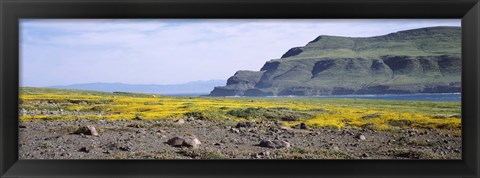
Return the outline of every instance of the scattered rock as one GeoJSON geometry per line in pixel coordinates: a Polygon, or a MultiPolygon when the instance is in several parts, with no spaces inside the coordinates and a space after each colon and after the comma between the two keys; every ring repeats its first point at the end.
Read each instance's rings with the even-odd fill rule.
{"type": "Polygon", "coordinates": [[[92,147],[82,147],[78,150],[81,152],[89,153],[91,151],[92,147]]]}
{"type": "Polygon", "coordinates": [[[83,126],[79,128],[73,133],[78,134],[82,134],[87,135],[98,136],[98,133],[94,126],[83,126]]]}
{"type": "Polygon", "coordinates": [[[156,131],[159,133],[166,133],[166,131],[164,130],[160,130],[162,129],[156,131]]]}
{"type": "Polygon", "coordinates": [[[119,149],[119,145],[116,143],[110,143],[105,146],[108,150],[115,150],[119,149]]]}
{"type": "Polygon", "coordinates": [[[127,127],[138,128],[144,128],[145,126],[141,124],[137,123],[134,123],[127,125],[127,127]]]}
{"type": "Polygon", "coordinates": [[[355,138],[359,140],[366,140],[366,137],[362,134],[358,134],[355,138]]]}
{"type": "Polygon", "coordinates": [[[193,117],[190,117],[186,119],[186,121],[191,122],[195,120],[193,117]]]}
{"type": "Polygon", "coordinates": [[[129,151],[132,149],[128,146],[122,146],[118,148],[122,151],[129,151]]]}
{"type": "Polygon", "coordinates": [[[300,129],[308,129],[307,125],[305,123],[301,123],[300,125],[300,129]]]}
{"type": "Polygon", "coordinates": [[[236,128],[249,127],[255,126],[254,125],[254,123],[250,122],[243,121],[238,123],[237,122],[236,128]]]}
{"type": "Polygon", "coordinates": [[[337,151],[339,151],[341,149],[337,146],[332,146],[331,149],[337,151]]]}
{"type": "Polygon", "coordinates": [[[232,128],[229,130],[233,133],[240,133],[240,130],[236,128],[232,128]]]}
{"type": "Polygon", "coordinates": [[[267,140],[263,140],[257,145],[261,147],[274,148],[278,149],[281,148],[288,148],[290,147],[290,143],[289,143],[285,141],[274,140],[274,141],[267,140]]]}
{"type": "MultiPolygon", "coordinates": [[[[184,117],[185,124],[180,127],[174,124],[177,120],[152,120],[135,121],[128,119],[121,121],[109,121],[101,122],[86,120],[53,122],[49,121],[39,122],[19,123],[20,128],[22,124],[28,129],[21,129],[19,144],[20,156],[25,159],[48,158],[57,159],[85,159],[89,158],[108,159],[118,158],[123,159],[182,159],[187,157],[177,152],[188,151],[198,154],[196,158],[217,157],[209,151],[219,150],[226,158],[239,159],[257,158],[262,159],[281,159],[299,154],[312,159],[331,159],[321,154],[315,154],[314,150],[320,149],[337,158],[370,159],[397,158],[402,157],[402,152],[413,152],[426,159],[441,159],[460,158],[462,154],[461,145],[461,138],[455,138],[461,133],[445,130],[429,130],[429,135],[421,135],[425,130],[402,129],[395,133],[382,131],[376,133],[368,132],[371,130],[361,130],[346,128],[336,130],[308,128],[310,130],[298,129],[274,124],[274,121],[257,121],[253,127],[244,127],[236,128],[237,122],[220,123],[216,121],[203,120],[207,127],[197,127],[197,120],[190,122],[184,117]],[[90,136],[90,129],[86,126],[94,126],[100,137],[90,136]],[[412,140],[408,146],[399,146],[403,141],[402,136],[412,140]],[[149,125],[145,128],[128,128],[128,124],[149,125]],[[78,135],[68,135],[63,132],[72,133],[79,129],[78,135]],[[187,137],[194,134],[199,137],[187,137]],[[408,135],[414,133],[414,138],[408,135]],[[399,151],[400,156],[396,156],[399,151]]],[[[405,158],[417,158],[406,154],[405,158]]]]}
{"type": "Polygon", "coordinates": [[[197,137],[192,135],[184,138],[179,137],[175,137],[170,139],[166,142],[167,144],[172,146],[175,147],[181,147],[183,146],[193,148],[197,148],[201,143],[197,137]]]}
{"type": "Polygon", "coordinates": [[[270,152],[268,151],[263,151],[265,152],[261,152],[260,155],[269,156],[270,156],[270,152]]]}
{"type": "Polygon", "coordinates": [[[194,148],[197,148],[201,143],[198,139],[197,137],[193,136],[188,136],[184,139],[183,146],[194,148]]]}
{"type": "Polygon", "coordinates": [[[144,135],[145,133],[146,135],[146,131],[144,130],[139,130],[135,131],[135,133],[144,135]]]}
{"type": "Polygon", "coordinates": [[[284,126],[280,126],[279,129],[289,131],[294,130],[292,128],[284,126]]]}
{"type": "Polygon", "coordinates": [[[184,119],[178,119],[175,123],[180,125],[185,123],[184,119]]]}
{"type": "Polygon", "coordinates": [[[183,144],[185,140],[183,138],[177,137],[176,137],[169,139],[167,142],[167,144],[172,146],[175,147],[181,147],[183,144]]]}

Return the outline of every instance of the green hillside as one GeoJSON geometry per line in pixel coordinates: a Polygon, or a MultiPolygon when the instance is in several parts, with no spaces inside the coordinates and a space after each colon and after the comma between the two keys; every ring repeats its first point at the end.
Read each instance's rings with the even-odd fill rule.
{"type": "Polygon", "coordinates": [[[227,87],[217,87],[211,92],[211,96],[245,95],[250,96],[287,95],[325,95],[348,94],[429,93],[442,93],[461,92],[461,27],[431,27],[426,28],[408,30],[381,36],[360,38],[329,36],[322,35],[310,42],[306,46],[293,48],[288,51],[279,59],[270,60],[258,71],[239,71],[227,81],[227,87]]]}

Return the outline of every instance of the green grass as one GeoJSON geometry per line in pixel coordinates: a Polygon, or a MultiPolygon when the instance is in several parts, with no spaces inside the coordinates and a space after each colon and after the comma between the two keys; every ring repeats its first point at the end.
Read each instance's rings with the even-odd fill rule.
{"type": "MultiPolygon", "coordinates": [[[[402,101],[357,99],[329,98],[234,98],[212,97],[180,97],[141,95],[119,95],[103,92],[93,92],[76,90],[39,89],[27,88],[27,90],[21,90],[20,98],[24,101],[20,104],[20,108],[28,113],[20,116],[20,121],[50,120],[48,121],[85,119],[94,120],[100,119],[119,120],[131,120],[139,116],[143,120],[190,118],[219,121],[261,120],[281,121],[285,126],[294,126],[304,122],[309,128],[338,128],[347,127],[386,130],[398,128],[422,128],[461,129],[461,102],[402,101]]],[[[138,125],[133,125],[130,127],[145,127],[138,125]]]]}
{"type": "Polygon", "coordinates": [[[311,58],[332,57],[339,58],[346,57],[350,58],[354,57],[373,58],[378,58],[381,56],[389,55],[402,56],[406,55],[413,56],[433,56],[447,54],[453,54],[460,55],[461,49],[461,27],[436,27],[438,28],[420,29],[401,32],[385,36],[366,38],[340,37],[338,36],[328,36],[322,35],[302,48],[305,51],[296,56],[285,58],[287,60],[304,59],[311,58]]]}
{"type": "Polygon", "coordinates": [[[21,87],[20,89],[20,93],[30,94],[34,95],[35,94],[43,94],[47,93],[52,94],[76,94],[81,95],[102,96],[122,96],[141,97],[145,97],[149,98],[154,96],[151,94],[138,93],[120,92],[106,92],[89,90],[85,90],[67,89],[46,88],[34,87],[21,87]]]}

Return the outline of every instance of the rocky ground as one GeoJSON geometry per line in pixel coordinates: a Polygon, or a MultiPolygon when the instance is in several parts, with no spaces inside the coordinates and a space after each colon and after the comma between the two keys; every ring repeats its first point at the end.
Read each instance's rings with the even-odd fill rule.
{"type": "Polygon", "coordinates": [[[180,121],[168,120],[146,120],[110,121],[106,120],[48,121],[21,122],[19,132],[19,153],[20,159],[461,159],[461,133],[457,130],[431,130],[401,129],[394,131],[379,131],[347,128],[341,129],[311,129],[303,127],[293,128],[284,127],[277,123],[268,121],[261,121],[237,122],[232,120],[222,121],[212,121],[189,118],[180,121]]]}

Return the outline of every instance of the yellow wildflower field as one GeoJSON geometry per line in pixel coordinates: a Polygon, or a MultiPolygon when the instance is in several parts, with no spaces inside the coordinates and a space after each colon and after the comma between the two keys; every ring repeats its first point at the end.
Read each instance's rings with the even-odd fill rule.
{"type": "Polygon", "coordinates": [[[51,120],[100,119],[116,120],[143,119],[175,119],[189,117],[222,121],[227,119],[234,120],[275,120],[286,126],[295,126],[303,122],[311,128],[367,128],[379,130],[389,130],[401,128],[428,128],[461,130],[461,102],[455,102],[403,101],[329,98],[240,98],[218,97],[185,97],[163,96],[146,94],[92,92],[88,91],[32,88],[22,88],[19,97],[21,121],[51,120]]]}

